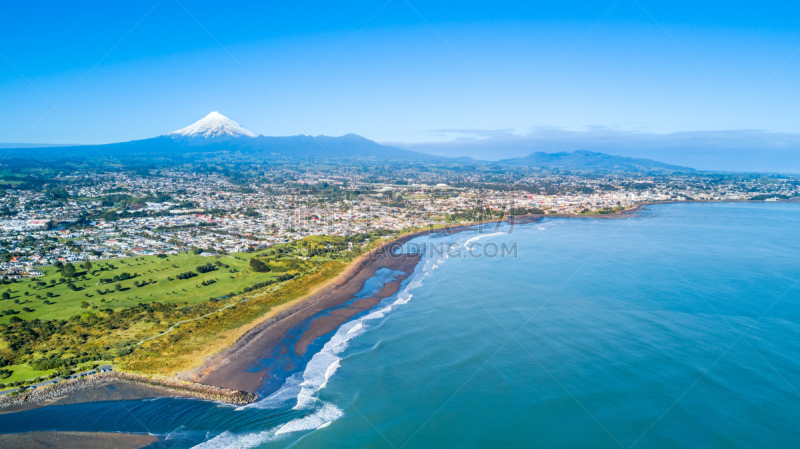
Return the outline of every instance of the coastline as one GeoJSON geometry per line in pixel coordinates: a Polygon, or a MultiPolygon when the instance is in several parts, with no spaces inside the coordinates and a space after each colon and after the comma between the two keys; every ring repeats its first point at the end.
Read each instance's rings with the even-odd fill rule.
{"type": "Polygon", "coordinates": [[[394,249],[418,235],[432,231],[426,230],[404,235],[383,244],[358,258],[338,276],[312,293],[289,304],[277,313],[253,326],[230,347],[213,357],[202,366],[194,370],[180,374],[181,378],[203,384],[235,389],[254,393],[260,390],[272,375],[270,367],[259,366],[259,362],[265,359],[274,359],[275,363],[286,362],[291,369],[290,355],[303,357],[309,344],[315,339],[332,331],[358,313],[368,310],[383,299],[394,294],[398,291],[403,280],[410,276],[421,259],[419,255],[394,255],[394,249]],[[377,271],[383,268],[403,273],[384,285],[380,291],[368,297],[356,300],[355,295],[363,289],[366,281],[374,276],[377,271]],[[333,312],[312,320],[295,341],[286,337],[292,330],[306,321],[326,311],[333,312]]]}
{"type": "Polygon", "coordinates": [[[435,233],[459,233],[481,225],[503,223],[524,224],[537,222],[544,218],[626,218],[646,205],[659,203],[647,203],[613,214],[600,215],[534,214],[485,221],[451,224],[410,231],[382,244],[357,258],[337,276],[311,289],[308,294],[274,307],[260,318],[246,325],[246,329],[233,344],[210,358],[202,365],[192,370],[179,373],[175,378],[164,379],[118,371],[97,374],[44,387],[15,396],[0,398],[0,413],[11,413],[50,405],[72,403],[68,400],[78,390],[100,390],[103,386],[113,382],[127,383],[146,390],[125,397],[91,398],[78,401],[85,402],[156,397],[189,397],[241,405],[257,401],[255,393],[262,388],[270,369],[254,369],[258,361],[274,355],[280,357],[290,352],[302,357],[311,343],[316,339],[334,330],[354,316],[373,307],[383,299],[397,293],[403,281],[411,275],[422,257],[418,255],[395,255],[394,250],[414,238],[435,233]],[[374,295],[356,300],[355,295],[363,288],[366,281],[382,268],[404,273],[385,285],[374,295]],[[300,323],[326,311],[334,312],[314,319],[296,341],[288,342],[285,338],[287,333],[300,323]]]}
{"type": "MultiPolygon", "coordinates": [[[[256,401],[256,396],[250,393],[177,380],[152,378],[146,376],[122,372],[112,371],[93,374],[78,378],[70,379],[15,395],[8,395],[0,398],[0,411],[9,412],[21,411],[33,408],[31,404],[49,405],[56,402],[60,399],[79,390],[96,388],[111,382],[120,382],[146,388],[153,391],[149,397],[158,396],[178,397],[183,396],[236,405],[243,405],[256,401]]],[[[118,400],[121,398],[117,397],[110,400],[118,400]]]]}
{"type": "MultiPolygon", "coordinates": [[[[308,295],[285,304],[263,317],[239,337],[233,345],[212,357],[200,367],[179,374],[178,378],[197,383],[262,394],[271,392],[261,390],[272,376],[274,365],[283,362],[283,366],[294,367],[290,356],[303,357],[308,346],[316,339],[336,329],[358,313],[368,310],[385,298],[397,293],[403,280],[412,274],[421,259],[419,255],[395,255],[394,250],[414,238],[435,233],[445,233],[454,234],[472,229],[476,226],[503,223],[524,224],[537,222],[544,218],[574,218],[580,216],[551,214],[529,215],[476,222],[451,224],[410,231],[384,243],[358,258],[338,276],[308,295]],[[363,288],[366,281],[374,276],[382,267],[404,273],[393,281],[386,283],[379,292],[369,297],[356,300],[355,295],[363,288]],[[308,320],[308,326],[295,338],[290,338],[289,333],[308,320]],[[273,366],[263,366],[262,360],[271,360],[273,366]]],[[[613,214],[581,216],[585,218],[626,218],[640,209],[642,205],[613,214]]]]}

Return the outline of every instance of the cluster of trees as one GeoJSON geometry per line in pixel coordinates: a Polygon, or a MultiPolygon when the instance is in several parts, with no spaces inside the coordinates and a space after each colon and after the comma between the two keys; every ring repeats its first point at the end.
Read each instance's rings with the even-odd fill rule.
{"type": "Polygon", "coordinates": [[[270,271],[270,267],[266,264],[260,260],[254,257],[250,261],[250,266],[253,271],[258,272],[268,272],[270,271]]]}
{"type": "Polygon", "coordinates": [[[519,216],[531,214],[543,214],[546,212],[539,208],[534,207],[530,208],[516,207],[518,208],[513,208],[509,209],[509,216],[519,216]]]}
{"type": "Polygon", "coordinates": [[[70,367],[87,362],[99,359],[99,355],[94,354],[81,357],[71,357],[63,358],[57,355],[51,355],[46,358],[41,358],[33,361],[29,364],[35,371],[43,371],[53,369],[63,370],[70,367]]]}
{"type": "Polygon", "coordinates": [[[137,273],[129,274],[131,273],[123,272],[118,275],[115,275],[111,278],[103,278],[99,279],[99,283],[106,283],[117,282],[132,279],[138,276],[137,273]]]}
{"type": "Polygon", "coordinates": [[[190,279],[190,278],[198,276],[197,272],[192,271],[188,271],[183,273],[179,273],[176,277],[176,278],[181,280],[186,279],[190,279]]]}
{"type": "Polygon", "coordinates": [[[204,273],[213,271],[218,269],[218,267],[211,263],[207,263],[207,264],[196,267],[196,271],[199,273],[204,273]]]}
{"type": "MultiPolygon", "coordinates": [[[[256,283],[249,287],[244,287],[243,292],[247,293],[276,283],[293,279],[296,275],[289,273],[278,276],[275,280],[264,281],[256,283]]],[[[235,296],[235,294],[231,294],[231,296],[235,296]]]]}
{"type": "MultiPolygon", "coordinates": [[[[104,295],[112,292],[110,289],[106,288],[105,290],[98,289],[97,288],[96,293],[100,295],[104,295]]],[[[122,291],[122,285],[118,283],[116,284],[115,285],[115,291],[118,291],[116,292],[122,291]]]]}
{"type": "MultiPolygon", "coordinates": [[[[73,278],[80,275],[78,272],[76,267],[71,262],[63,263],[59,261],[53,265],[59,269],[60,274],[66,278],[73,278]]],[[[81,266],[86,272],[90,271],[92,267],[91,261],[85,261],[81,266]]]]}
{"type": "Polygon", "coordinates": [[[503,211],[493,209],[486,207],[477,207],[475,208],[455,212],[448,217],[450,221],[456,222],[461,221],[469,221],[490,220],[494,218],[503,216],[503,211]]]}

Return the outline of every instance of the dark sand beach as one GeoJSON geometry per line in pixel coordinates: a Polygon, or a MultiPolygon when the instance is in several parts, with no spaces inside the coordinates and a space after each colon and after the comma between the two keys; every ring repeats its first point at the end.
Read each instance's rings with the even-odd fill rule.
{"type": "MultiPolygon", "coordinates": [[[[403,281],[412,274],[422,256],[411,254],[395,254],[395,250],[413,238],[434,233],[456,233],[474,228],[475,223],[471,223],[424,230],[405,235],[386,244],[358,260],[331,285],[276,316],[254,327],[230,348],[213,358],[203,366],[191,372],[181,374],[182,378],[205,384],[244,391],[264,394],[280,385],[263,386],[273,377],[273,369],[292,370],[297,359],[305,355],[308,347],[316,339],[333,331],[357,314],[369,310],[385,298],[397,293],[403,281]],[[362,290],[366,281],[383,268],[405,273],[384,285],[380,292],[372,296],[355,300],[355,295],[362,290]],[[325,311],[329,312],[315,318],[305,326],[305,322],[325,311]]],[[[540,220],[542,216],[523,216],[510,219],[515,224],[532,223],[540,220]]],[[[490,225],[500,222],[494,221],[483,224],[490,225]]]]}
{"type": "MultiPolygon", "coordinates": [[[[269,393],[263,387],[272,374],[272,370],[278,366],[283,370],[292,370],[298,359],[305,356],[309,346],[318,338],[330,333],[355,316],[371,309],[382,300],[397,293],[403,281],[410,276],[421,259],[418,254],[395,254],[395,250],[413,238],[434,233],[456,233],[471,229],[478,225],[489,226],[501,223],[520,224],[537,222],[546,217],[559,218],[575,218],[575,215],[526,215],[498,221],[454,225],[419,231],[405,235],[385,244],[359,259],[332,283],[309,297],[301,300],[249,330],[232,346],[195,370],[179,374],[178,378],[206,385],[253,393],[269,393]],[[401,274],[386,282],[379,291],[367,297],[355,298],[369,279],[384,268],[401,274]]],[[[0,414],[18,412],[51,405],[62,405],[89,402],[142,399],[160,397],[194,397],[198,395],[186,394],[138,384],[109,380],[81,389],[43,400],[0,408],[0,414]]],[[[615,214],[587,216],[594,218],[624,218],[640,209],[641,205],[632,209],[615,214]]]]}
{"type": "Polygon", "coordinates": [[[399,239],[359,260],[333,284],[270,320],[260,324],[247,333],[233,346],[210,361],[192,380],[201,383],[226,388],[234,386],[241,391],[259,392],[272,374],[270,366],[264,366],[263,361],[268,358],[272,366],[284,362],[282,369],[294,368],[292,358],[305,355],[308,346],[316,339],[333,331],[352,317],[371,308],[383,299],[396,293],[405,279],[413,272],[422,256],[411,254],[394,254],[393,249],[414,237],[408,236],[399,239]],[[380,291],[372,296],[354,301],[355,295],[363,289],[366,281],[383,268],[405,273],[384,285],[380,291]],[[298,338],[288,338],[292,331],[308,319],[328,309],[336,309],[313,320],[302,331],[298,338]],[[339,307],[351,301],[346,307],[339,307]]]}
{"type": "MultiPolygon", "coordinates": [[[[355,316],[371,309],[382,300],[397,293],[403,281],[410,276],[421,259],[418,254],[395,254],[395,250],[413,238],[434,233],[456,233],[475,228],[476,222],[424,230],[405,235],[386,244],[359,259],[331,284],[309,297],[280,312],[275,316],[255,326],[232,346],[195,370],[180,374],[179,378],[206,385],[254,393],[269,393],[262,388],[272,375],[271,370],[278,365],[284,370],[292,370],[297,359],[305,356],[309,346],[318,338],[330,333],[355,316]],[[367,297],[355,298],[368,280],[383,268],[402,273],[385,283],[379,291],[367,297]]],[[[126,382],[106,381],[95,385],[41,401],[5,407],[0,413],[13,413],[51,405],[62,405],[88,402],[142,399],[160,397],[191,397],[196,396],[126,382]]],[[[536,222],[546,217],[559,218],[563,217],[555,214],[521,216],[501,221],[508,223],[521,224],[536,222]]],[[[639,206],[622,213],[588,217],[599,218],[623,218],[638,210],[639,206]]],[[[489,226],[500,222],[490,221],[481,224],[489,226]]]]}
{"type": "MultiPolygon", "coordinates": [[[[335,330],[354,316],[370,309],[385,298],[397,293],[403,281],[412,274],[422,256],[411,254],[395,254],[395,250],[413,238],[434,233],[456,233],[475,228],[476,222],[424,230],[405,235],[377,249],[357,261],[331,285],[276,316],[254,327],[227,350],[216,356],[203,366],[191,372],[181,374],[182,378],[205,384],[255,393],[266,394],[278,387],[279,383],[264,387],[273,377],[273,369],[285,371],[293,369],[298,358],[305,355],[308,347],[318,338],[335,330]],[[355,299],[355,295],[362,290],[366,281],[383,268],[405,273],[384,285],[381,291],[370,297],[355,299]],[[316,316],[309,324],[304,322],[316,316]]],[[[502,222],[518,224],[537,222],[543,217],[530,215],[517,217],[502,222]]],[[[486,226],[501,223],[493,220],[482,224],[486,226]]],[[[622,216],[616,213],[610,218],[622,216]]]]}

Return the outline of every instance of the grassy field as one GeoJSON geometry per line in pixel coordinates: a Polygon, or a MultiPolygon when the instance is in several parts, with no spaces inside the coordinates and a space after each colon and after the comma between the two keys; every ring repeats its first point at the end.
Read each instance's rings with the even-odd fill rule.
{"type": "Polygon", "coordinates": [[[34,371],[33,367],[73,367],[88,360],[111,360],[121,368],[151,374],[170,375],[203,363],[204,358],[226,348],[273,308],[302,297],[339,274],[354,257],[392,237],[370,234],[351,237],[312,236],[302,240],[273,246],[259,252],[205,257],[187,252],[167,257],[151,256],[93,262],[89,268],[76,264],[74,273],[54,267],[45,267],[45,276],[0,286],[0,361],[14,374],[0,383],[7,383],[50,375],[54,370],[34,371]],[[137,347],[137,342],[165,331],[171,324],[191,320],[165,335],[137,347]],[[260,261],[251,267],[252,258],[260,261]],[[217,269],[208,271],[209,264],[217,269]]]}
{"type": "Polygon", "coordinates": [[[44,276],[0,287],[0,292],[8,292],[11,298],[0,300],[0,323],[8,323],[13,315],[25,320],[38,318],[43,320],[64,319],[89,311],[107,308],[118,309],[156,301],[166,303],[207,301],[211,297],[221,297],[255,283],[275,278],[282,273],[256,273],[249,269],[249,259],[258,253],[235,253],[231,255],[206,257],[189,253],[182,253],[164,258],[153,256],[93,262],[89,272],[77,265],[76,278],[67,280],[56,267],[46,267],[44,276]],[[221,263],[217,270],[199,274],[188,279],[177,279],[178,274],[190,271],[197,272],[197,266],[221,263]],[[114,281],[114,276],[124,276],[122,272],[131,275],[131,279],[114,281]],[[110,292],[99,295],[98,289],[110,292]],[[112,279],[105,284],[100,279],[112,279]],[[74,291],[68,286],[71,282],[75,287],[74,291]],[[44,282],[47,286],[40,286],[39,282],[44,282]],[[18,313],[6,313],[10,309],[18,313]],[[141,286],[134,287],[134,281],[141,286]]]}
{"type": "Polygon", "coordinates": [[[135,352],[116,361],[122,369],[151,375],[172,376],[178,372],[194,368],[205,362],[206,358],[229,347],[255,323],[273,308],[305,296],[315,287],[334,278],[348,266],[345,261],[330,260],[322,263],[302,277],[294,279],[279,287],[267,288],[268,292],[257,295],[240,306],[232,307],[210,317],[188,323],[161,337],[150,341],[137,348],[135,352]]]}
{"type": "MultiPolygon", "coordinates": [[[[9,377],[4,379],[0,379],[0,385],[4,385],[6,387],[1,389],[10,388],[10,384],[13,382],[35,380],[39,378],[50,378],[52,375],[60,370],[52,369],[40,371],[35,370],[27,365],[12,365],[1,368],[12,371],[14,373],[9,377]]],[[[103,361],[93,361],[77,365],[71,368],[73,371],[78,372],[89,370],[96,365],[102,365],[108,362],[103,361]]]]}
{"type": "Polygon", "coordinates": [[[42,371],[37,371],[26,365],[11,365],[3,368],[14,372],[10,377],[4,379],[0,379],[0,383],[6,384],[10,384],[11,382],[22,381],[39,377],[48,377],[57,370],[54,369],[42,371]]]}

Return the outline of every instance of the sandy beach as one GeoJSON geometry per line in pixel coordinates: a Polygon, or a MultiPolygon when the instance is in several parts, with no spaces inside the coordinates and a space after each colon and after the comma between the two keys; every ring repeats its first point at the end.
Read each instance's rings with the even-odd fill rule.
{"type": "MultiPolygon", "coordinates": [[[[259,322],[253,324],[236,343],[212,358],[202,366],[188,372],[180,373],[178,378],[209,386],[254,393],[269,393],[262,388],[272,375],[271,370],[277,366],[290,371],[297,359],[305,356],[309,346],[317,339],[335,330],[353,317],[372,308],[382,300],[397,293],[403,281],[410,276],[422,257],[416,254],[395,254],[395,250],[413,238],[434,233],[456,233],[471,229],[478,225],[489,225],[501,222],[520,224],[536,222],[544,218],[575,218],[580,216],[568,215],[526,215],[498,221],[454,225],[412,232],[386,243],[358,259],[335,279],[307,296],[275,308],[259,322]],[[385,283],[379,291],[367,297],[359,298],[354,297],[364,288],[366,282],[383,268],[402,273],[385,283]]],[[[39,401],[5,407],[0,413],[12,413],[50,405],[62,405],[86,402],[142,399],[146,398],[192,396],[176,392],[123,382],[106,381],[88,388],[39,401]]],[[[584,216],[588,218],[624,218],[639,210],[641,206],[615,214],[584,216]]]]}
{"type": "MultiPolygon", "coordinates": [[[[256,392],[260,390],[271,375],[269,367],[263,366],[262,361],[268,358],[273,366],[285,358],[285,363],[292,364],[291,357],[304,356],[307,348],[315,339],[332,331],[358,313],[368,310],[383,299],[396,293],[402,283],[412,272],[421,259],[419,255],[406,254],[394,255],[393,250],[420,233],[416,233],[395,240],[358,260],[332,284],[274,317],[255,326],[231,347],[215,357],[201,369],[195,371],[193,381],[225,388],[234,386],[241,391],[256,392]],[[382,268],[393,270],[404,273],[391,282],[386,283],[378,293],[369,297],[359,299],[344,307],[338,307],[353,300],[355,295],[362,290],[366,281],[382,268]],[[291,331],[308,319],[333,307],[337,310],[312,320],[297,338],[287,338],[291,331]]],[[[284,367],[291,370],[291,364],[284,367]]]]}
{"type": "MultiPolygon", "coordinates": [[[[271,388],[263,388],[273,375],[272,369],[291,370],[297,358],[305,356],[308,346],[316,339],[333,331],[354,316],[373,307],[383,299],[397,293],[403,281],[410,276],[421,259],[421,255],[395,255],[394,250],[414,238],[433,233],[456,233],[471,229],[478,223],[470,223],[423,230],[404,235],[390,242],[359,259],[330,285],[253,327],[231,347],[214,357],[203,366],[188,373],[182,373],[181,378],[205,384],[255,393],[267,394],[271,388]],[[356,294],[361,291],[367,281],[382,267],[405,273],[391,282],[387,282],[378,294],[353,301],[356,294]],[[330,311],[315,318],[303,328],[305,321],[325,311],[330,311]]],[[[531,223],[541,220],[543,216],[528,215],[501,221],[519,224],[531,223]]],[[[608,218],[621,218],[623,214],[614,214],[608,218]]],[[[490,221],[481,224],[490,225],[499,221],[490,221]]]]}

